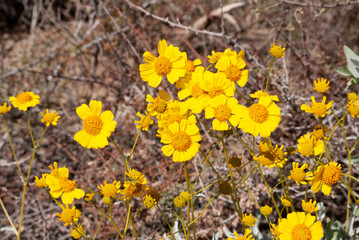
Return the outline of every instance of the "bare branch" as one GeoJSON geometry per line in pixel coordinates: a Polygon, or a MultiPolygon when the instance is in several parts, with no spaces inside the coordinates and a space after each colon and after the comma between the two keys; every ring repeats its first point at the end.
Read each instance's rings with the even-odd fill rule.
{"type": "Polygon", "coordinates": [[[288,0],[281,0],[282,2],[283,3],[290,4],[298,6],[309,7],[327,8],[341,7],[345,7],[347,6],[359,4],[359,1],[343,2],[338,2],[334,4],[330,4],[314,3],[307,3],[299,2],[288,0]]]}

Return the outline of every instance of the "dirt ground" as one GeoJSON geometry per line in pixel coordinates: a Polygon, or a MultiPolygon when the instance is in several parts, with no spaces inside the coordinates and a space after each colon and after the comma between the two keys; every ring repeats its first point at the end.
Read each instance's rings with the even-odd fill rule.
{"type": "MultiPolygon", "coordinates": [[[[0,103],[7,102],[10,96],[15,96],[22,91],[32,91],[40,96],[40,105],[30,110],[31,123],[35,139],[39,138],[43,128],[40,112],[47,108],[58,111],[61,117],[57,126],[49,128],[36,154],[31,179],[49,171],[48,166],[55,161],[69,168],[71,177],[84,187],[94,189],[105,181],[123,180],[124,164],[119,153],[112,144],[101,150],[86,150],[73,140],[74,134],[81,129],[81,122],[75,111],[76,107],[93,99],[103,101],[103,109],[112,111],[118,124],[112,137],[125,153],[129,154],[137,134],[134,122],[137,118],[136,113],[146,111],[146,94],[157,95],[157,90],[152,88],[140,78],[138,65],[144,62],[142,55],[146,50],[157,54],[157,42],[163,39],[187,52],[189,60],[199,58],[205,67],[209,65],[207,59],[212,50],[222,51],[228,48],[238,51],[242,49],[246,52],[245,60],[250,73],[247,85],[240,92],[246,96],[265,87],[266,76],[271,59],[268,52],[273,41],[286,47],[286,55],[273,64],[269,93],[278,95],[283,119],[271,138],[275,144],[295,147],[300,136],[311,131],[317,123],[312,115],[300,111],[301,104],[310,102],[310,96],[314,94],[312,82],[320,76],[331,81],[327,97],[335,102],[334,107],[339,115],[343,113],[348,92],[344,90],[349,79],[339,75],[334,69],[347,63],[342,46],[346,45],[359,54],[359,5],[346,1],[215,0],[211,1],[199,0],[190,1],[168,0],[137,1],[121,0],[114,1],[106,0],[54,0],[24,1],[18,0],[11,3],[0,2],[0,103]]],[[[169,209],[173,207],[173,198],[187,188],[183,167],[164,156],[161,150],[162,145],[156,135],[157,128],[153,127],[147,132],[142,132],[130,165],[145,174],[150,186],[162,190],[161,207],[172,222],[174,218],[169,209]]],[[[36,187],[32,180],[27,194],[23,220],[22,239],[71,239],[69,234],[70,228],[63,225],[55,214],[61,210],[51,199],[46,192],[36,187]]],[[[10,147],[3,119],[0,120],[0,196],[16,226],[20,215],[22,185],[10,147]]],[[[211,239],[215,230],[219,231],[221,239],[225,239],[223,227],[241,232],[241,224],[229,197],[222,195],[214,200],[196,226],[198,239],[211,239]]],[[[13,108],[7,116],[11,135],[23,172],[27,172],[32,152],[32,147],[25,113],[13,108]]],[[[135,226],[140,239],[161,239],[169,230],[159,211],[143,209],[135,217],[135,226]]],[[[317,201],[323,201],[327,217],[344,223],[346,210],[346,187],[342,184],[328,197],[318,193],[317,201]]],[[[101,218],[97,210],[86,202],[75,205],[84,212],[80,220],[89,236],[93,236],[101,218]]],[[[347,155],[341,131],[336,131],[329,146],[333,159],[342,164],[344,173],[348,168],[345,159],[347,155]]],[[[261,205],[270,204],[270,198],[258,172],[247,183],[261,205]]],[[[238,139],[231,135],[227,141],[229,153],[241,155],[246,163],[251,160],[238,139]]],[[[223,175],[228,173],[221,147],[217,147],[210,159],[217,171],[223,175]]],[[[241,206],[245,213],[255,213],[257,209],[244,187],[238,190],[241,206]]],[[[203,191],[206,196],[195,200],[195,214],[199,215],[206,204],[218,191],[216,185],[203,191]]],[[[359,137],[358,119],[347,120],[345,130],[351,147],[359,137]]],[[[199,153],[188,165],[190,178],[194,181],[205,159],[199,153]]],[[[109,221],[104,221],[97,239],[119,239],[109,221]]],[[[218,179],[210,168],[204,168],[196,191],[218,179]]],[[[0,239],[15,239],[14,234],[7,230],[10,225],[0,210],[0,239]]],[[[117,226],[124,226],[126,219],[126,210],[122,204],[112,210],[117,226]]],[[[206,154],[215,142],[202,128],[201,148],[206,154]]],[[[291,192],[296,200],[294,204],[297,209],[301,209],[299,200],[305,195],[302,187],[292,187],[291,192]]],[[[264,169],[264,173],[270,185],[274,186],[278,181],[276,171],[264,169]]],[[[162,83],[161,88],[176,96],[175,86],[162,83]]],[[[331,116],[324,119],[324,125],[334,128],[335,118],[331,116]]],[[[134,212],[143,205],[140,198],[133,201],[134,212]]],[[[295,154],[288,161],[305,161],[301,154],[295,154]]],[[[353,167],[353,177],[359,177],[358,162],[353,167]]],[[[353,182],[353,190],[359,194],[359,185],[353,182]]],[[[263,220],[263,233],[268,233],[268,227],[263,220]]],[[[251,142],[250,135],[244,135],[244,141],[251,142]]],[[[358,92],[358,86],[354,86],[351,91],[358,92]]],[[[359,151],[354,149],[353,156],[359,155],[359,151]]],[[[131,230],[127,237],[133,239],[131,230]]],[[[357,218],[354,226],[359,226],[357,218]]],[[[243,174],[250,169],[243,169],[243,174]]],[[[275,196],[280,198],[280,191],[275,196]]]]}

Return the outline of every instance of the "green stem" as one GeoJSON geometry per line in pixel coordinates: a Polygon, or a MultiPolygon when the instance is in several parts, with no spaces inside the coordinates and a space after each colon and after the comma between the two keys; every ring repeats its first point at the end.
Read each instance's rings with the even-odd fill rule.
{"type": "Polygon", "coordinates": [[[2,200],[0,196],[0,204],[5,214],[5,215],[14,231],[17,236],[18,234],[18,232],[11,218],[6,209],[5,205],[4,205],[2,200]]]}
{"type": "MultiPolygon", "coordinates": [[[[190,201],[188,201],[187,205],[188,209],[187,218],[187,223],[190,222],[190,209],[192,214],[192,219],[194,219],[193,201],[193,189],[190,182],[187,166],[187,164],[188,163],[184,162],[184,167],[186,180],[187,186],[187,190],[191,195],[190,201]]],[[[192,228],[193,232],[193,238],[196,239],[196,230],[195,225],[194,223],[192,228]]],[[[188,226],[188,233],[190,236],[190,229],[188,226]]]]}
{"type": "Polygon", "coordinates": [[[103,222],[104,216],[103,214],[102,214],[99,226],[98,226],[94,235],[93,240],[95,240],[98,233],[103,222]]]}
{"type": "Polygon", "coordinates": [[[122,155],[125,162],[126,168],[127,173],[129,170],[128,161],[125,155],[121,149],[119,147],[114,141],[111,137],[109,137],[110,141],[114,144],[116,148],[121,154],[122,155]]]}
{"type": "Polygon", "coordinates": [[[274,61],[275,57],[272,57],[272,58],[269,68],[267,77],[266,84],[265,92],[267,92],[269,83],[269,79],[270,73],[272,66],[272,65],[274,61]]]}
{"type": "Polygon", "coordinates": [[[170,229],[172,239],[174,239],[172,227],[169,223],[165,215],[162,210],[159,206],[160,205],[156,204],[157,207],[161,213],[165,220],[167,224],[170,229]]]}
{"type": "Polygon", "coordinates": [[[29,116],[29,112],[27,111],[26,110],[27,117],[27,121],[30,134],[33,145],[33,147],[35,147],[35,143],[31,127],[29,116]]]}
{"type": "Polygon", "coordinates": [[[130,157],[131,158],[137,143],[141,132],[142,127],[141,129],[140,127],[135,141],[135,142],[133,146],[130,154],[128,158],[128,161],[130,161],[130,157]]]}

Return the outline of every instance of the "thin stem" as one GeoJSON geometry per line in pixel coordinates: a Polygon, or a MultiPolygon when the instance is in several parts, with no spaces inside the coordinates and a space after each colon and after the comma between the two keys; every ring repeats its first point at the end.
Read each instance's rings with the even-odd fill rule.
{"type": "Polygon", "coordinates": [[[27,116],[27,120],[30,134],[33,145],[33,147],[35,147],[35,143],[31,127],[29,116],[29,112],[27,110],[26,112],[27,116]]]}
{"type": "Polygon", "coordinates": [[[104,216],[103,214],[102,214],[99,226],[98,226],[94,235],[93,240],[95,240],[98,233],[103,222],[104,216]]]}
{"type": "Polygon", "coordinates": [[[127,212],[127,217],[124,231],[123,236],[124,238],[126,233],[127,232],[129,220],[130,219],[131,207],[131,203],[130,201],[128,205],[126,205],[128,213],[127,212]]]}
{"type": "MultiPolygon", "coordinates": [[[[185,229],[186,229],[186,225],[185,227],[183,220],[182,219],[182,210],[180,209],[179,208],[180,212],[180,216],[178,216],[178,215],[175,211],[171,210],[171,212],[178,218],[181,223],[182,227],[185,237],[186,240],[188,239],[189,240],[188,236],[187,238],[187,233],[185,229]]],[[[175,234],[179,232],[179,231],[175,232],[172,234],[175,234]]]]}
{"type": "Polygon", "coordinates": [[[213,199],[217,197],[219,194],[218,192],[216,195],[211,198],[205,207],[202,211],[200,215],[190,223],[187,225],[187,227],[193,224],[198,220],[201,218],[205,211],[208,207],[210,203],[211,203],[213,199]]]}
{"type": "MultiPolygon", "coordinates": [[[[187,186],[187,190],[191,195],[192,196],[188,202],[187,207],[188,207],[187,220],[187,224],[190,220],[190,209],[192,213],[192,219],[194,219],[193,206],[193,189],[191,185],[188,173],[187,164],[188,163],[184,162],[184,167],[186,180],[187,186]]],[[[193,238],[196,239],[195,229],[195,225],[194,223],[192,228],[193,232],[193,238]]],[[[188,226],[188,233],[190,236],[190,229],[188,226]]]]}
{"type": "Polygon", "coordinates": [[[160,205],[156,204],[157,207],[161,213],[165,220],[167,224],[170,229],[172,239],[174,239],[172,227],[169,223],[165,215],[162,210],[159,206],[160,205]]]}
{"type": "Polygon", "coordinates": [[[239,96],[248,102],[248,103],[253,104],[253,102],[245,97],[236,89],[235,90],[239,96]]]}
{"type": "Polygon", "coordinates": [[[267,77],[266,84],[265,92],[267,92],[269,83],[269,79],[270,73],[272,66],[272,65],[274,61],[275,57],[273,56],[270,64],[267,77]]]}
{"type": "Polygon", "coordinates": [[[238,173],[242,180],[242,181],[251,197],[257,206],[259,210],[260,208],[260,207],[257,201],[252,194],[246,183],[246,182],[241,174],[239,170],[237,170],[238,173]]]}
{"type": "Polygon", "coordinates": [[[255,153],[251,151],[248,146],[244,141],[240,135],[238,133],[233,125],[228,121],[235,133],[240,140],[246,148],[249,153],[253,156],[254,154],[255,153]]]}
{"type": "Polygon", "coordinates": [[[4,205],[2,200],[0,196],[0,204],[6,216],[6,217],[8,220],[16,235],[18,235],[18,232],[11,218],[6,209],[5,205],[4,205]]]}
{"type": "Polygon", "coordinates": [[[126,171],[129,171],[128,161],[125,155],[121,149],[119,147],[114,141],[111,137],[109,137],[110,141],[114,144],[116,148],[121,154],[122,155],[125,162],[126,167],[126,171]]]}
{"type": "Polygon", "coordinates": [[[128,158],[128,161],[130,161],[130,157],[131,158],[137,143],[140,135],[141,131],[142,128],[140,127],[136,138],[135,142],[133,146],[130,154],[128,158]]]}
{"type": "Polygon", "coordinates": [[[194,114],[194,115],[199,122],[212,133],[215,137],[219,139],[220,137],[213,131],[199,118],[198,118],[196,114],[194,114]]]}
{"type": "Polygon", "coordinates": [[[118,234],[121,238],[122,239],[124,239],[122,234],[121,233],[112,219],[106,215],[104,211],[103,211],[95,205],[94,205],[96,209],[102,213],[103,215],[104,216],[109,220],[115,229],[118,234]]]}

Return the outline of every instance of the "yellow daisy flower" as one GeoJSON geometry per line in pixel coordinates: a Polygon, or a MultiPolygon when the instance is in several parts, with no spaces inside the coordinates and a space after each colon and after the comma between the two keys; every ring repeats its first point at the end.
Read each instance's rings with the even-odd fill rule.
{"type": "Polygon", "coordinates": [[[133,196],[141,197],[143,192],[144,191],[149,189],[149,187],[145,184],[147,184],[147,180],[144,175],[140,172],[134,169],[130,169],[128,173],[127,171],[126,174],[129,178],[129,181],[125,181],[124,186],[123,184],[124,189],[120,189],[120,193],[124,196],[122,197],[128,200],[132,199],[133,196]]]}
{"type": "Polygon", "coordinates": [[[302,154],[304,156],[308,157],[314,154],[316,156],[323,153],[324,151],[324,142],[321,140],[316,139],[316,138],[309,133],[307,133],[299,138],[298,140],[298,144],[297,149],[298,147],[298,152],[302,154]]]}
{"type": "Polygon", "coordinates": [[[292,205],[292,200],[286,197],[285,198],[282,194],[281,198],[281,202],[284,206],[289,207],[292,205]]]}
{"type": "Polygon", "coordinates": [[[359,100],[354,100],[356,101],[350,101],[347,105],[348,112],[350,113],[353,118],[358,117],[359,115],[359,100]]]}
{"type": "Polygon", "coordinates": [[[257,218],[254,218],[252,214],[246,215],[248,214],[244,214],[242,221],[243,225],[250,227],[255,225],[255,224],[257,220],[257,218]]]}
{"type": "Polygon", "coordinates": [[[46,182],[46,176],[49,174],[42,174],[42,177],[39,179],[36,175],[35,178],[35,186],[41,188],[49,187],[48,186],[48,184],[46,182]]]}
{"type": "Polygon", "coordinates": [[[327,137],[325,135],[326,132],[330,132],[330,129],[328,127],[324,126],[324,132],[323,130],[321,126],[322,125],[318,125],[316,126],[315,126],[313,131],[311,133],[315,138],[319,140],[320,139],[327,139],[327,137]]]}
{"type": "Polygon", "coordinates": [[[276,240],[279,239],[280,233],[278,227],[278,225],[272,224],[271,223],[271,227],[270,230],[272,234],[276,240]]]}
{"type": "Polygon", "coordinates": [[[318,206],[316,206],[317,202],[316,201],[312,202],[314,200],[310,199],[307,203],[305,200],[302,200],[302,207],[304,211],[311,214],[312,213],[316,212],[318,210],[318,206]]]}
{"type": "Polygon", "coordinates": [[[213,50],[211,51],[212,55],[209,55],[207,56],[209,63],[213,64],[217,62],[224,53],[222,52],[216,52],[213,50]]]}
{"type": "Polygon", "coordinates": [[[84,236],[85,236],[85,234],[82,226],[76,226],[75,228],[71,229],[71,237],[75,239],[79,239],[84,236]]]}
{"type": "Polygon", "coordinates": [[[192,78],[187,82],[183,82],[182,87],[181,85],[182,90],[178,91],[178,96],[179,100],[183,100],[183,99],[187,98],[186,103],[187,107],[192,110],[193,113],[200,113],[203,109],[203,107],[204,103],[202,97],[200,100],[200,96],[208,94],[200,87],[200,83],[203,81],[204,77],[204,67],[197,67],[193,73],[192,74],[192,78]]]}
{"type": "Polygon", "coordinates": [[[60,213],[55,214],[59,217],[60,217],[59,221],[63,221],[65,226],[70,225],[72,225],[74,221],[75,222],[78,221],[78,220],[81,215],[80,209],[79,211],[75,206],[72,206],[72,208],[69,208],[69,204],[65,204],[65,206],[61,205],[60,206],[62,210],[62,211],[61,215],[60,213]]]}
{"type": "Polygon", "coordinates": [[[266,152],[261,154],[257,157],[258,156],[253,156],[253,159],[261,163],[259,164],[262,165],[263,165],[269,168],[270,167],[274,167],[275,165],[274,166],[275,161],[274,157],[271,152],[266,152]]]}
{"type": "Polygon", "coordinates": [[[104,185],[100,184],[102,185],[98,186],[98,189],[100,189],[101,195],[102,193],[104,197],[112,198],[110,197],[116,197],[117,193],[121,192],[120,191],[119,189],[121,185],[122,184],[118,181],[114,180],[113,183],[107,183],[107,181],[104,181],[104,185]]]}
{"type": "Polygon", "coordinates": [[[246,84],[248,80],[248,70],[244,69],[246,65],[246,64],[242,58],[238,58],[237,56],[233,56],[223,55],[216,64],[215,66],[218,70],[220,72],[224,74],[231,81],[233,89],[235,89],[235,85],[236,81],[237,83],[240,87],[244,87],[246,84]]]}
{"type": "Polygon", "coordinates": [[[61,168],[58,168],[58,176],[55,176],[51,174],[46,175],[46,185],[47,183],[50,189],[50,194],[55,198],[59,198],[62,194],[62,202],[65,204],[72,204],[74,200],[74,198],[78,199],[82,198],[85,194],[83,190],[76,188],[76,182],[68,179],[69,171],[65,166],[61,168]]]}
{"type": "Polygon", "coordinates": [[[269,205],[264,205],[266,206],[261,207],[260,211],[262,214],[262,215],[266,216],[270,215],[273,209],[274,208],[267,206],[269,205]]]}
{"type": "Polygon", "coordinates": [[[201,141],[201,136],[199,132],[199,128],[194,124],[189,124],[187,120],[183,119],[180,123],[176,122],[168,126],[168,131],[161,135],[161,142],[168,145],[163,146],[161,150],[165,154],[163,155],[169,156],[173,155],[173,162],[182,162],[187,161],[193,158],[197,153],[199,149],[200,145],[198,142],[201,141]]]}
{"type": "Polygon", "coordinates": [[[186,191],[182,191],[180,194],[181,197],[186,201],[188,201],[190,198],[190,193],[189,193],[186,191]]]}
{"type": "Polygon", "coordinates": [[[55,110],[51,113],[49,113],[49,108],[48,110],[47,108],[45,113],[41,112],[40,112],[43,118],[42,117],[41,122],[47,123],[46,124],[47,127],[51,124],[55,126],[57,125],[58,120],[60,117],[56,111],[55,110]]]}
{"type": "Polygon", "coordinates": [[[281,222],[280,222],[278,226],[280,234],[279,238],[282,240],[320,240],[324,236],[323,231],[322,225],[320,221],[314,221],[316,220],[315,216],[310,215],[312,214],[307,214],[303,212],[292,212],[287,215],[287,218],[283,218],[281,222]]]}
{"type": "Polygon", "coordinates": [[[258,99],[262,97],[266,97],[268,96],[270,97],[272,101],[279,101],[279,99],[277,95],[269,95],[269,93],[267,92],[263,92],[263,90],[260,90],[252,94],[250,94],[251,99],[252,98],[256,98],[258,99]]]}
{"type": "Polygon", "coordinates": [[[306,164],[305,162],[299,169],[299,163],[295,162],[293,162],[292,165],[293,169],[289,172],[291,173],[288,177],[288,179],[293,179],[296,183],[298,185],[302,184],[306,184],[308,182],[304,181],[309,179],[307,178],[312,176],[312,174],[311,172],[305,173],[305,171],[304,171],[308,166],[307,162],[306,164]]]}
{"type": "MultiPolygon", "coordinates": [[[[277,166],[281,168],[283,168],[285,165],[288,159],[285,157],[287,154],[287,152],[283,152],[283,150],[284,146],[278,147],[278,145],[277,144],[273,150],[272,149],[272,154],[274,158],[275,164],[277,166]]],[[[275,165],[271,166],[269,167],[275,167],[273,166],[275,165]]]]}
{"type": "Polygon", "coordinates": [[[324,194],[328,196],[331,193],[332,185],[338,183],[342,176],[341,165],[336,162],[331,162],[328,164],[324,165],[320,165],[317,169],[314,174],[314,176],[311,181],[312,186],[311,188],[313,192],[313,193],[317,193],[321,189],[324,194]]]}
{"type": "Polygon", "coordinates": [[[86,202],[89,202],[94,198],[95,194],[96,193],[90,192],[89,192],[85,194],[84,199],[86,202]]]}
{"type": "Polygon", "coordinates": [[[105,111],[101,114],[102,106],[102,101],[91,100],[88,107],[86,104],[82,104],[81,106],[76,108],[76,112],[83,121],[83,129],[76,133],[74,137],[74,140],[80,143],[84,147],[88,149],[92,148],[94,149],[103,148],[109,144],[107,139],[116,128],[116,121],[113,121],[114,116],[111,111],[105,111]]]}
{"type": "Polygon", "coordinates": [[[323,93],[329,89],[329,84],[330,82],[326,79],[322,78],[318,78],[318,79],[314,81],[314,85],[313,89],[318,92],[321,93],[323,93]]]}
{"type": "Polygon", "coordinates": [[[251,235],[251,230],[248,228],[246,228],[243,236],[239,236],[237,232],[235,230],[233,234],[234,234],[236,238],[234,238],[230,237],[225,240],[254,240],[252,233],[251,235]]]}
{"type": "Polygon", "coordinates": [[[347,97],[348,96],[349,101],[353,101],[358,100],[358,96],[357,93],[348,93],[347,97]]]}
{"type": "Polygon", "coordinates": [[[240,128],[245,132],[252,134],[253,136],[257,136],[258,134],[262,137],[269,137],[272,131],[276,129],[281,119],[280,108],[272,101],[270,97],[261,97],[257,103],[248,108],[244,108],[241,114],[243,117],[238,126],[240,128]]]}
{"type": "Polygon", "coordinates": [[[170,96],[166,91],[160,90],[159,92],[159,96],[155,98],[148,94],[146,97],[146,102],[148,102],[147,109],[151,116],[157,116],[157,118],[160,118],[163,113],[167,110],[167,107],[168,103],[172,101],[170,98],[170,96]]]}
{"type": "Polygon", "coordinates": [[[186,203],[186,202],[182,196],[178,196],[174,198],[174,205],[179,208],[181,208],[185,207],[186,203]]]}
{"type": "Polygon", "coordinates": [[[0,105],[0,114],[4,114],[9,112],[11,108],[11,106],[7,106],[7,105],[6,101],[3,105],[0,105]]]}
{"type": "Polygon", "coordinates": [[[233,97],[228,98],[224,95],[220,95],[212,99],[209,105],[205,110],[205,119],[215,118],[212,123],[213,130],[224,131],[229,129],[229,124],[228,126],[227,119],[233,126],[237,126],[239,124],[241,117],[241,113],[247,109],[243,106],[238,104],[238,100],[233,97]]]}
{"type": "Polygon", "coordinates": [[[332,106],[333,102],[333,100],[331,101],[327,104],[325,104],[326,100],[326,98],[324,95],[322,102],[316,102],[315,97],[313,96],[311,97],[312,101],[312,106],[307,106],[309,105],[303,104],[301,106],[301,110],[303,110],[308,113],[313,113],[317,119],[320,115],[320,117],[324,117],[331,112],[327,110],[329,110],[332,106]]]}
{"type": "Polygon", "coordinates": [[[283,57],[285,54],[284,50],[286,49],[284,48],[283,48],[280,46],[276,46],[275,43],[273,43],[270,50],[270,54],[274,57],[278,59],[279,58],[283,57]]]}
{"type": "Polygon", "coordinates": [[[33,107],[40,103],[39,98],[40,100],[40,97],[32,92],[22,92],[15,97],[11,96],[9,99],[9,100],[15,108],[19,108],[18,109],[26,112],[29,107],[33,107]]]}
{"type": "Polygon", "coordinates": [[[156,88],[160,84],[162,80],[163,76],[167,76],[168,81],[173,84],[181,77],[185,76],[186,72],[185,66],[187,58],[187,54],[179,51],[178,47],[175,47],[171,44],[169,47],[167,43],[164,39],[158,42],[158,49],[159,57],[157,57],[147,50],[143,55],[144,59],[147,63],[140,64],[139,68],[142,79],[146,82],[148,82],[149,86],[156,88]]]}
{"type": "Polygon", "coordinates": [[[150,195],[145,195],[143,198],[143,202],[146,207],[150,209],[152,209],[157,203],[155,199],[150,195]]]}
{"type": "Polygon", "coordinates": [[[224,95],[228,97],[233,97],[234,93],[234,90],[230,81],[222,74],[214,73],[207,71],[205,71],[203,81],[199,81],[199,85],[203,91],[204,90],[207,94],[201,94],[200,99],[204,109],[208,106],[210,101],[214,98],[221,95],[224,95]]]}
{"type": "Polygon", "coordinates": [[[152,125],[154,123],[152,119],[151,120],[151,115],[146,112],[145,111],[145,115],[142,115],[142,114],[138,112],[137,115],[139,118],[140,116],[140,120],[136,120],[135,122],[136,126],[137,129],[141,128],[143,131],[147,131],[150,125],[152,125]]]}

